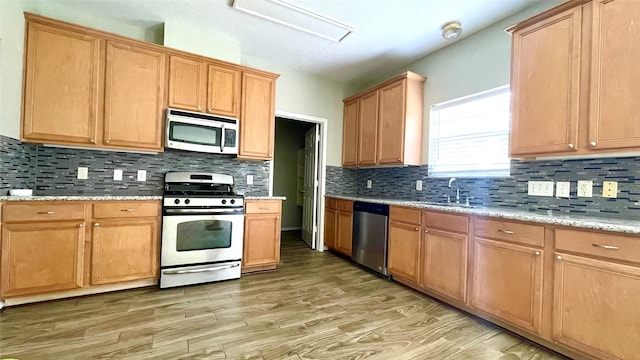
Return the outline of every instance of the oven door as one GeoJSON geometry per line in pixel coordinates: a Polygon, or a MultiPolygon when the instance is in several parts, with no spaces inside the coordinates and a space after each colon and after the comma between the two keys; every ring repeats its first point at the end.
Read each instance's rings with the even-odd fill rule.
{"type": "Polygon", "coordinates": [[[163,267],[237,260],[241,260],[243,249],[243,237],[244,215],[240,214],[232,215],[169,215],[163,216],[161,266],[163,267]]]}

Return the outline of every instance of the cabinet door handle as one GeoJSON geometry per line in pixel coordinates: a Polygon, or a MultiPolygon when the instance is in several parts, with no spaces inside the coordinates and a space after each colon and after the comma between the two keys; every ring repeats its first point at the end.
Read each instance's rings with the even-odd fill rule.
{"type": "Polygon", "coordinates": [[[272,156],[272,154],[268,154],[268,157],[271,158],[272,156]]]}
{"type": "Polygon", "coordinates": [[[498,229],[498,232],[502,232],[502,233],[510,235],[514,234],[514,231],[508,230],[498,229]]]}
{"type": "Polygon", "coordinates": [[[98,223],[94,223],[94,227],[98,227],[101,225],[98,223]]]}
{"type": "Polygon", "coordinates": [[[132,208],[128,208],[130,209],[122,209],[119,211],[124,212],[132,212],[136,210],[132,208]]]}
{"type": "Polygon", "coordinates": [[[562,260],[563,258],[562,257],[558,255],[557,257],[556,255],[556,259],[558,260],[562,260]]]}
{"type": "Polygon", "coordinates": [[[276,216],[276,219],[280,219],[280,216],[276,216]]]}
{"type": "Polygon", "coordinates": [[[110,139],[107,139],[106,142],[108,145],[110,143],[110,139]]]}
{"type": "Polygon", "coordinates": [[[208,108],[208,112],[213,112],[213,109],[212,108],[208,108]]]}
{"type": "Polygon", "coordinates": [[[591,246],[601,248],[609,250],[617,250],[620,248],[617,246],[607,245],[595,244],[595,243],[591,246]]]}
{"type": "Polygon", "coordinates": [[[427,230],[425,230],[425,233],[429,233],[429,231],[427,230]]]}
{"type": "Polygon", "coordinates": [[[38,212],[37,214],[48,215],[54,214],[54,212],[52,211],[40,211],[42,212],[38,212]]]}
{"type": "Polygon", "coordinates": [[[92,138],[88,141],[91,143],[95,143],[95,139],[92,138]]]}
{"type": "Polygon", "coordinates": [[[541,252],[540,254],[540,251],[534,251],[534,256],[540,256],[541,252]]]}
{"type": "Polygon", "coordinates": [[[197,109],[199,111],[201,111],[202,110],[201,106],[198,106],[197,109]]]}
{"type": "Polygon", "coordinates": [[[596,147],[597,146],[597,142],[593,141],[592,141],[588,144],[592,147],[596,147]]]}
{"type": "Polygon", "coordinates": [[[82,224],[81,222],[78,226],[79,228],[83,228],[84,226],[83,222],[82,224]]]}
{"type": "Polygon", "coordinates": [[[574,147],[574,144],[569,144],[566,146],[570,149],[574,149],[575,145],[574,147]]]}

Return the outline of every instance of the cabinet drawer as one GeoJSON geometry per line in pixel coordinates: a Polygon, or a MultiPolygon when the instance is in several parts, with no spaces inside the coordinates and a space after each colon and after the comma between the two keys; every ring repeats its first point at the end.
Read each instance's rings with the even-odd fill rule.
{"type": "Polygon", "coordinates": [[[337,206],[338,210],[340,210],[344,212],[348,212],[352,213],[353,211],[353,201],[347,200],[338,200],[337,202],[337,206]]]}
{"type": "Polygon", "coordinates": [[[325,207],[331,209],[336,209],[337,211],[337,202],[338,200],[334,198],[326,198],[325,201],[325,207]]]}
{"type": "Polygon", "coordinates": [[[393,220],[413,224],[420,226],[421,224],[421,210],[417,209],[403,208],[405,207],[390,206],[390,219],[393,220]]]}
{"type": "Polygon", "coordinates": [[[475,235],[479,237],[496,239],[540,247],[544,246],[544,226],[533,225],[515,222],[497,220],[483,219],[477,219],[475,225],[475,235]]]}
{"type": "Polygon", "coordinates": [[[3,222],[45,221],[50,220],[67,220],[84,219],[85,215],[85,208],[84,203],[67,203],[35,202],[33,203],[5,203],[3,213],[3,222]]]}
{"type": "Polygon", "coordinates": [[[245,206],[245,212],[248,214],[271,213],[280,213],[281,205],[281,201],[277,200],[262,200],[258,201],[246,201],[245,206]]]}
{"type": "Polygon", "coordinates": [[[563,229],[556,229],[555,234],[555,246],[557,251],[565,251],[601,257],[618,260],[640,263],[640,237],[627,236],[592,232],[563,229]]]}
{"type": "Polygon", "coordinates": [[[423,224],[428,228],[432,228],[441,229],[453,232],[468,234],[468,217],[461,215],[448,214],[428,212],[423,212],[423,224]]]}
{"type": "Polygon", "coordinates": [[[101,202],[93,204],[93,218],[99,219],[104,218],[119,218],[142,217],[155,217],[160,215],[160,207],[158,202],[125,201],[119,201],[117,202],[101,202]]]}

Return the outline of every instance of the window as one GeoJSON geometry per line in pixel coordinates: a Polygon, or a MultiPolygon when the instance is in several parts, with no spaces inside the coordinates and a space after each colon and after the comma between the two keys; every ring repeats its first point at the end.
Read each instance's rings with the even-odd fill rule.
{"type": "Polygon", "coordinates": [[[508,139],[510,115],[510,95],[509,86],[499,88],[431,106],[430,121],[428,176],[441,177],[460,176],[467,177],[509,176],[510,164],[508,156],[508,139]]]}

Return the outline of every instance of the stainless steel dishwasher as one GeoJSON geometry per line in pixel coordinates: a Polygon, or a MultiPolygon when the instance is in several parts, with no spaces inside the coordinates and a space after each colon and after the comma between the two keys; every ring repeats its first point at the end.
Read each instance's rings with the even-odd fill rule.
{"type": "Polygon", "coordinates": [[[388,227],[389,205],[361,202],[354,202],[354,221],[352,251],[352,257],[354,261],[368,268],[385,276],[388,276],[387,265],[387,247],[388,227]]]}

